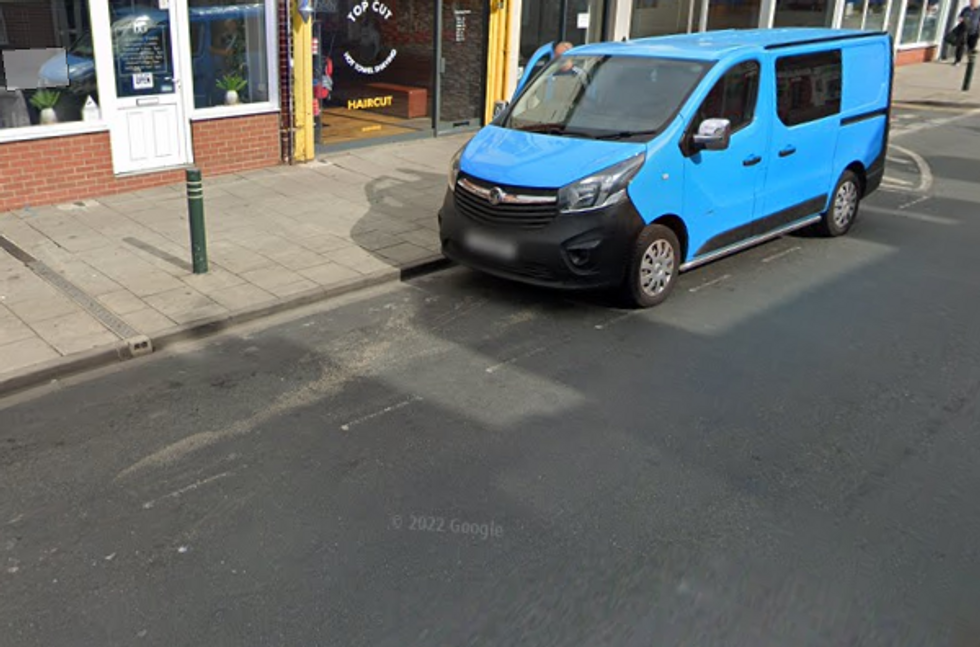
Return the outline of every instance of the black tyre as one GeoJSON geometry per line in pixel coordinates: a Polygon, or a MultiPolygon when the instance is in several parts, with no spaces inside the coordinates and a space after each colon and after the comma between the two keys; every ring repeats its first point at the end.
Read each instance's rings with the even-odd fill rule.
{"type": "Polygon", "coordinates": [[[817,226],[819,233],[828,237],[842,236],[848,232],[857,218],[862,196],[862,186],[860,180],[856,174],[848,170],[843,173],[835,188],[829,208],[817,226]]]}
{"type": "Polygon", "coordinates": [[[637,238],[628,264],[624,287],[625,296],[633,307],[647,308],[655,306],[666,300],[673,290],[677,280],[681,263],[681,250],[677,236],[671,229],[662,225],[654,224],[646,227],[637,238]]]}

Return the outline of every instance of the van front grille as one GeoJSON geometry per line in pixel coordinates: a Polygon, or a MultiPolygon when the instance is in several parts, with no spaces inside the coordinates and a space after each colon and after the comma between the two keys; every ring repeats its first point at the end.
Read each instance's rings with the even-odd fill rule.
{"type": "Polygon", "coordinates": [[[558,215],[556,191],[549,191],[495,187],[467,178],[460,178],[455,193],[455,205],[459,214],[481,224],[494,227],[505,227],[525,229],[537,229],[545,227],[553,221],[558,215]]]}

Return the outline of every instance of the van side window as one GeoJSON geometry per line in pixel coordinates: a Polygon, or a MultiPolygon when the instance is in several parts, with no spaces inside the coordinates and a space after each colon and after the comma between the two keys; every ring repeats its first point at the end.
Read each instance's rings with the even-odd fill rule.
{"type": "Polygon", "coordinates": [[[749,61],[734,66],[716,83],[698,110],[695,121],[695,127],[706,119],[717,118],[729,119],[733,133],[750,124],[754,118],[758,95],[760,67],[757,61],[749,61]]]}
{"type": "Polygon", "coordinates": [[[840,49],[823,52],[779,58],[776,62],[777,110],[780,120],[787,126],[794,126],[836,115],[840,112],[841,98],[842,66],[840,49]]]}

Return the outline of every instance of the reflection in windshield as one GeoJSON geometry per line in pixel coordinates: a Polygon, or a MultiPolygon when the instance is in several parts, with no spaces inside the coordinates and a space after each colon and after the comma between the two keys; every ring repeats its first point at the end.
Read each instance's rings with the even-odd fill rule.
{"type": "Polygon", "coordinates": [[[711,63],[648,57],[594,56],[565,56],[556,60],[541,74],[536,77],[518,99],[503,125],[508,128],[554,135],[606,138],[645,134],[651,136],[667,124],[709,67],[711,63]]]}

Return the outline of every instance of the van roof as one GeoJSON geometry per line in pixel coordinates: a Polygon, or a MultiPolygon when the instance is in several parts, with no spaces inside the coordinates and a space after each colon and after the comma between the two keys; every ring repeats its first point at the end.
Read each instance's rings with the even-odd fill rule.
{"type": "Polygon", "coordinates": [[[876,32],[822,28],[777,28],[773,29],[739,29],[643,38],[624,42],[605,42],[574,48],[576,54],[654,56],[697,60],[719,60],[740,52],[763,50],[824,41],[834,41],[886,35],[876,32]]]}

